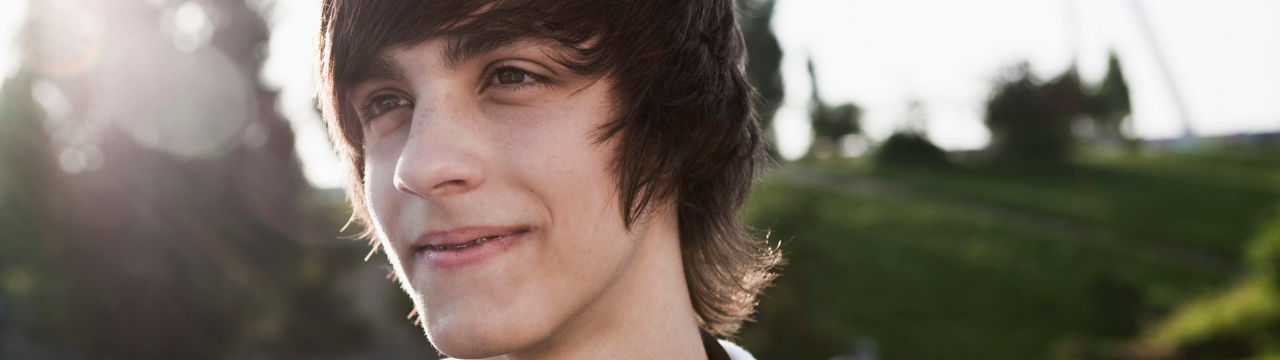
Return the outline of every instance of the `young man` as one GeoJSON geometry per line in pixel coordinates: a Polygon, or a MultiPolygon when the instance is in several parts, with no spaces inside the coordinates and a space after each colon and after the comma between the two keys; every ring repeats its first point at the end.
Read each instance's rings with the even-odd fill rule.
{"type": "Polygon", "coordinates": [[[772,280],[771,268],[781,260],[778,252],[746,232],[736,215],[762,160],[762,141],[750,107],[752,90],[743,76],[743,45],[730,0],[635,1],[629,0],[518,1],[324,0],[321,36],[322,106],[336,147],[349,169],[348,193],[356,220],[368,226],[370,236],[387,255],[432,344],[444,354],[459,358],[555,359],[750,359],[744,350],[711,336],[731,336],[754,310],[756,294],[772,280]]]}

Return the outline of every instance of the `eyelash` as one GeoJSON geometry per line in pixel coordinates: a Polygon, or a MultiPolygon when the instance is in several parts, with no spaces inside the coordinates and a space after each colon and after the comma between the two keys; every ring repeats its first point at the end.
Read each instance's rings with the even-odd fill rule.
{"type": "Polygon", "coordinates": [[[544,85],[550,82],[548,79],[542,76],[515,66],[508,65],[504,65],[496,68],[489,73],[486,78],[485,88],[492,86],[504,86],[511,87],[512,90],[517,90],[529,85],[544,85]],[[522,77],[519,83],[504,84],[499,81],[497,77],[501,75],[506,71],[515,71],[522,77]]]}
{"type": "Polygon", "coordinates": [[[377,107],[383,100],[391,100],[398,99],[397,107],[402,106],[407,106],[412,105],[412,102],[400,95],[385,93],[372,95],[366,104],[360,109],[360,117],[366,121],[371,120],[395,109],[396,108],[386,109],[379,113],[377,107]]]}
{"type": "MultiPolygon", "coordinates": [[[[546,85],[551,82],[545,77],[517,67],[508,65],[495,68],[484,78],[487,79],[481,90],[483,91],[492,86],[505,87],[509,88],[509,91],[517,91],[531,85],[546,85]],[[507,71],[516,71],[521,78],[521,82],[517,83],[501,83],[498,77],[507,71]]],[[[395,108],[387,109],[378,112],[377,106],[383,101],[392,98],[399,98],[399,102],[396,106],[411,106],[413,102],[400,95],[383,93],[371,96],[367,102],[360,110],[360,117],[366,121],[371,120],[391,111],[395,110],[395,108]]]]}

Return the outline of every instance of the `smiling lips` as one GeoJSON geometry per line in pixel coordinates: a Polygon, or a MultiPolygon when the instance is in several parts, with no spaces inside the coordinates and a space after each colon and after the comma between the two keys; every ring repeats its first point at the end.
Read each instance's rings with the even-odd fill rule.
{"type": "Polygon", "coordinates": [[[449,250],[458,250],[496,240],[519,233],[528,232],[531,228],[522,226],[513,226],[509,227],[463,227],[442,231],[430,232],[422,236],[415,243],[415,247],[428,250],[444,251],[449,250]]]}
{"type": "Polygon", "coordinates": [[[430,245],[430,244],[423,246],[425,249],[438,251],[453,250],[460,250],[472,246],[481,244],[492,240],[496,240],[504,237],[506,235],[494,235],[492,236],[482,237],[465,243],[453,245],[430,245]]]}
{"type": "Polygon", "coordinates": [[[511,226],[507,227],[466,227],[456,228],[445,231],[430,232],[420,237],[413,245],[415,253],[419,255],[421,259],[431,266],[437,268],[450,268],[480,262],[501,253],[506,249],[533,230],[527,226],[511,226]]]}

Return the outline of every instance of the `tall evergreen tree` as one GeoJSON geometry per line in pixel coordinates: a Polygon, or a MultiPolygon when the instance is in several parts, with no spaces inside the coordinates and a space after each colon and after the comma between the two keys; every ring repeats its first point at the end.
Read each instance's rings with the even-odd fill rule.
{"type": "Polygon", "coordinates": [[[1131,113],[1131,106],[1129,90],[1121,68],[1121,63],[1114,52],[1109,55],[1108,69],[1102,82],[1095,92],[1087,99],[1087,110],[1094,123],[1098,133],[1098,140],[1105,142],[1130,143],[1122,130],[1124,123],[1131,113]]]}
{"type": "Polygon", "coordinates": [[[767,149],[771,158],[779,159],[776,149],[777,142],[776,135],[772,125],[774,116],[781,104],[784,96],[784,84],[780,69],[783,53],[771,26],[776,0],[736,0],[739,10],[739,20],[747,50],[746,72],[748,80],[756,89],[758,96],[755,100],[755,106],[758,121],[768,145],[767,149]]]}

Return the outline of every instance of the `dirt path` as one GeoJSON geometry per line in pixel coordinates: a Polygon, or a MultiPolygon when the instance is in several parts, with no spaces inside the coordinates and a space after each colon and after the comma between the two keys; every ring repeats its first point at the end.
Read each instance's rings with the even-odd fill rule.
{"type": "Polygon", "coordinates": [[[900,204],[918,204],[927,203],[966,217],[1016,222],[1030,228],[1039,229],[1095,246],[1133,253],[1154,254],[1164,259],[1184,264],[1202,271],[1224,275],[1239,274],[1239,264],[1233,259],[1198,248],[1155,239],[1139,238],[1119,233],[1111,229],[1064,218],[1031,213],[1020,209],[965,199],[943,194],[923,192],[906,186],[868,176],[836,172],[809,166],[789,166],[772,172],[769,176],[790,182],[900,204]]]}

